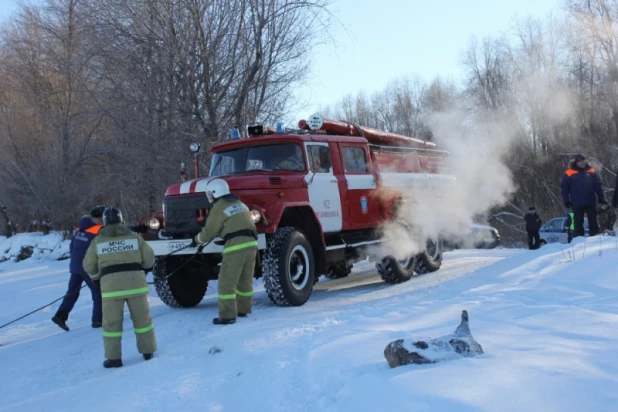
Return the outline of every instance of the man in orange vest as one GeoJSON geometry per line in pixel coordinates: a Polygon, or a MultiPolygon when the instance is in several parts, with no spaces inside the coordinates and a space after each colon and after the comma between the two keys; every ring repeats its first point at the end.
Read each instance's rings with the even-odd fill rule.
{"type": "Polygon", "coordinates": [[[577,154],[574,159],[569,162],[569,167],[565,172],[562,178],[561,185],[561,191],[566,209],[572,208],[574,215],[574,237],[584,236],[584,216],[588,215],[589,231],[589,236],[596,236],[599,232],[599,228],[596,209],[598,197],[598,203],[603,204],[607,204],[599,177],[583,155],[577,154]]]}
{"type": "Polygon", "coordinates": [[[91,210],[90,214],[82,217],[71,241],[70,246],[70,276],[67,293],[52,320],[55,323],[64,330],[69,331],[69,328],[66,323],[70,312],[78,299],[83,282],[86,282],[91,291],[93,303],[92,321],[91,325],[94,329],[102,326],[102,302],[100,286],[97,283],[93,282],[83,268],[83,259],[92,241],[98,234],[102,226],[102,216],[105,206],[97,206],[91,210]]]}

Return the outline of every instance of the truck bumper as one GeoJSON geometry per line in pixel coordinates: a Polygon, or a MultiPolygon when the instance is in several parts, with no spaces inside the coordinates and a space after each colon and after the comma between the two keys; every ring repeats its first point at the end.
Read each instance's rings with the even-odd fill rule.
{"type": "MultiPolygon", "coordinates": [[[[153,249],[155,256],[165,256],[192,243],[190,239],[183,239],[181,240],[158,240],[146,241],[147,244],[153,249]]],[[[219,238],[217,238],[206,246],[202,251],[203,254],[221,254],[223,250],[223,245],[219,245],[215,244],[215,241],[223,241],[219,238]]],[[[173,254],[176,255],[192,255],[196,253],[197,248],[185,248],[173,254]]],[[[264,233],[258,235],[258,249],[262,250],[266,249],[266,238],[264,233]]]]}

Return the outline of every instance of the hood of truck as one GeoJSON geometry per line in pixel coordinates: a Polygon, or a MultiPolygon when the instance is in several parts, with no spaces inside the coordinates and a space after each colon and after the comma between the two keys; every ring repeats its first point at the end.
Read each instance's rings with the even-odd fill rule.
{"type": "Polygon", "coordinates": [[[170,186],[165,193],[166,197],[192,194],[199,193],[205,193],[206,185],[212,180],[219,178],[224,180],[229,184],[230,192],[240,196],[247,191],[265,190],[268,191],[282,189],[286,189],[307,187],[304,175],[293,173],[283,175],[260,174],[245,174],[222,176],[198,178],[170,186]]]}

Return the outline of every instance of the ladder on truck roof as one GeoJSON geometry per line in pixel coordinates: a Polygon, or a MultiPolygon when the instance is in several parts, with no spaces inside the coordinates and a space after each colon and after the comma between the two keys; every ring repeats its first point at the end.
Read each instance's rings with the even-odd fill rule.
{"type": "MultiPolygon", "coordinates": [[[[411,137],[401,135],[372,128],[357,125],[351,122],[325,119],[319,114],[315,114],[310,116],[308,121],[304,120],[299,121],[298,126],[301,130],[317,132],[321,134],[345,136],[353,136],[366,138],[370,145],[383,148],[413,149],[428,150],[427,155],[431,152],[437,156],[439,151],[441,155],[448,155],[447,152],[438,150],[435,143],[411,137]]],[[[387,150],[381,149],[382,152],[387,150]]]]}

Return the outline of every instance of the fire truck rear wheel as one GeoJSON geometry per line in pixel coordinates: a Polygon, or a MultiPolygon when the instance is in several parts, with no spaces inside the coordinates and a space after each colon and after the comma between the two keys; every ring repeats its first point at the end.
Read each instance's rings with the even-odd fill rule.
{"type": "Polygon", "coordinates": [[[443,250],[443,243],[442,239],[429,239],[427,242],[425,251],[418,255],[415,270],[419,274],[428,273],[436,271],[441,267],[443,250]]]}
{"type": "Polygon", "coordinates": [[[394,257],[387,257],[376,263],[377,270],[381,277],[386,283],[395,284],[408,281],[414,275],[414,271],[417,261],[417,256],[412,255],[402,260],[398,260],[394,257]]]}
{"type": "Polygon", "coordinates": [[[162,302],[171,307],[177,308],[184,307],[193,307],[199,304],[205,295],[208,285],[208,278],[201,265],[190,263],[169,277],[167,276],[171,273],[185,261],[181,259],[166,257],[156,257],[153,271],[155,288],[162,302]]]}
{"type": "Polygon", "coordinates": [[[272,302],[280,306],[301,306],[307,301],[312,292],[315,276],[314,256],[310,242],[303,232],[294,227],[284,227],[279,229],[269,240],[262,264],[264,283],[267,293],[272,302]]]}

